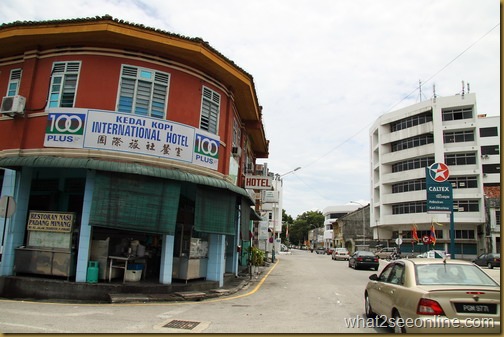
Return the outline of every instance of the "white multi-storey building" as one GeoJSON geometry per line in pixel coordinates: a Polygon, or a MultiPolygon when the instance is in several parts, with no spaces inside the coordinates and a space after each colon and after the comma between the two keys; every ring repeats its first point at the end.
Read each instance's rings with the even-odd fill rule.
{"type": "Polygon", "coordinates": [[[494,201],[500,198],[500,116],[490,117],[477,114],[476,94],[462,94],[448,97],[438,97],[383,115],[375,121],[370,130],[371,183],[370,225],[373,230],[373,239],[394,240],[399,237],[403,240],[403,250],[424,251],[428,247],[412,244],[412,229],[415,224],[420,238],[428,233],[433,224],[437,239],[435,248],[448,251],[450,244],[450,214],[427,214],[426,172],[424,168],[434,163],[443,162],[448,166],[450,171],[449,180],[453,187],[453,193],[455,240],[455,253],[457,258],[471,258],[484,251],[495,251],[500,244],[500,202],[494,201]],[[489,196],[494,202],[488,204],[489,196]]]}

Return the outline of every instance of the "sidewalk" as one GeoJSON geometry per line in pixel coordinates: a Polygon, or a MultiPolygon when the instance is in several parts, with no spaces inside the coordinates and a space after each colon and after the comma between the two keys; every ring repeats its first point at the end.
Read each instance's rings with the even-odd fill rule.
{"type": "Polygon", "coordinates": [[[63,303],[93,303],[97,304],[116,303],[137,303],[179,301],[201,301],[207,299],[229,296],[246,289],[252,284],[262,281],[263,275],[269,268],[268,262],[266,266],[260,267],[257,274],[251,276],[246,270],[237,275],[229,273],[224,275],[223,287],[219,287],[217,281],[195,280],[184,283],[179,282],[165,285],[154,282],[113,282],[83,283],[70,282],[66,280],[59,280],[42,278],[14,276],[0,277],[0,284],[3,289],[3,294],[0,298],[4,299],[63,303]]]}
{"type": "Polygon", "coordinates": [[[136,303],[159,302],[168,302],[195,301],[199,301],[221,297],[229,296],[243,290],[248,289],[251,285],[260,281],[261,280],[271,264],[267,264],[266,266],[259,267],[257,273],[252,275],[248,274],[239,274],[238,276],[232,275],[225,277],[223,287],[209,290],[207,291],[186,291],[169,293],[151,294],[134,293],[130,294],[121,293],[115,294],[110,294],[110,303],[136,303]]]}

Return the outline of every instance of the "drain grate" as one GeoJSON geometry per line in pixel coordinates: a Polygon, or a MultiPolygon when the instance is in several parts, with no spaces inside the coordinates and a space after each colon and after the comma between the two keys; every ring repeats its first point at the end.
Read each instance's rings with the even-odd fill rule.
{"type": "Polygon", "coordinates": [[[195,328],[200,322],[187,321],[177,320],[173,320],[163,326],[169,328],[182,329],[191,330],[195,328]]]}

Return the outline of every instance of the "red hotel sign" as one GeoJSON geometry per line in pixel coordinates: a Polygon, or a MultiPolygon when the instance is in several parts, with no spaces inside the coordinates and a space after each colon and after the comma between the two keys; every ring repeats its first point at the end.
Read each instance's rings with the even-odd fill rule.
{"type": "Polygon", "coordinates": [[[264,176],[258,176],[246,175],[245,178],[245,189],[268,189],[268,190],[272,189],[272,177],[264,176]]]}

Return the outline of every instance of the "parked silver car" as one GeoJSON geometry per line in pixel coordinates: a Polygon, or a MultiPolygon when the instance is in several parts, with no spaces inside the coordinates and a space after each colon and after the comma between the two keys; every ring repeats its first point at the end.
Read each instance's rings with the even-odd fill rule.
{"type": "Polygon", "coordinates": [[[349,251],[345,248],[334,248],[333,252],[332,253],[332,260],[348,260],[349,258],[349,251]]]}
{"type": "Polygon", "coordinates": [[[381,259],[385,259],[389,257],[392,253],[396,252],[396,247],[385,247],[375,252],[375,255],[381,259]]]}
{"type": "Polygon", "coordinates": [[[371,275],[364,294],[366,316],[369,318],[377,316],[385,319],[395,332],[426,333],[460,333],[473,331],[479,333],[500,333],[500,286],[479,267],[469,261],[455,260],[425,259],[404,259],[390,262],[379,275],[375,274],[371,275]],[[480,323],[475,330],[476,323],[480,323]]]}

